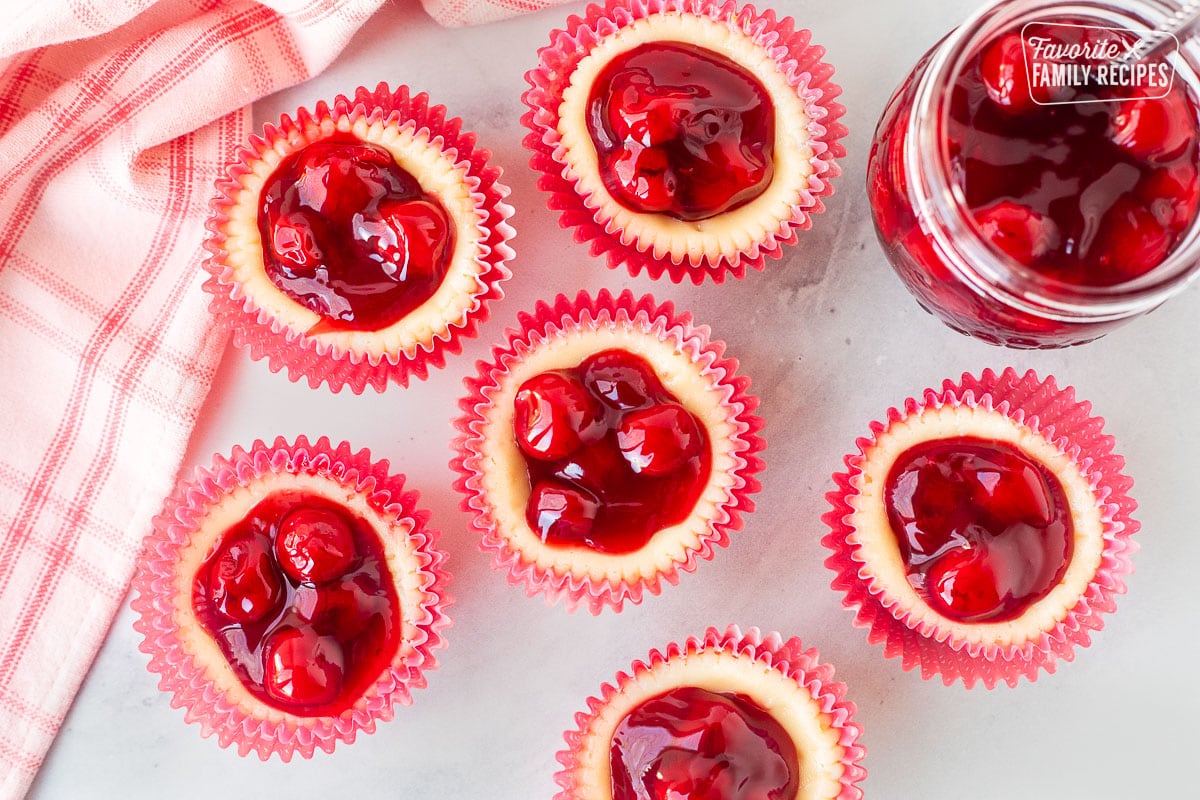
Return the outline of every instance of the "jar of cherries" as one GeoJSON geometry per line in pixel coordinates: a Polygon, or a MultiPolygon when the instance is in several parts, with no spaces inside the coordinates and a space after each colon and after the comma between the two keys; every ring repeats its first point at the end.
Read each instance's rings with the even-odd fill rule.
{"type": "Polygon", "coordinates": [[[1005,0],[981,10],[926,54],[890,100],[875,133],[868,172],[868,190],[878,235],[890,263],[920,304],[956,330],[993,343],[1026,348],[1060,347],[1094,340],[1122,322],[1154,309],[1200,272],[1198,80],[1200,44],[1154,35],[1174,9],[1155,0],[1085,0],[1068,4],[1046,0],[1005,0]]]}

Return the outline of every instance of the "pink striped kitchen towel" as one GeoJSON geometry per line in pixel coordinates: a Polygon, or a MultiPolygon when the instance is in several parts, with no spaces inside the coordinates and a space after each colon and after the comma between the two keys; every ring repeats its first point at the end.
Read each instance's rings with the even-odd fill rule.
{"type": "Polygon", "coordinates": [[[427,12],[440,24],[451,27],[456,27],[496,21],[525,13],[541,10],[549,7],[563,4],[572,0],[421,0],[427,12]]]}
{"type": "Polygon", "coordinates": [[[250,134],[249,102],[309,77],[326,66],[383,0],[36,0],[6,13],[0,38],[0,798],[20,797],[29,786],[126,592],[140,542],[172,483],[225,342],[208,328],[207,297],[201,290],[202,225],[221,163],[250,134]]]}

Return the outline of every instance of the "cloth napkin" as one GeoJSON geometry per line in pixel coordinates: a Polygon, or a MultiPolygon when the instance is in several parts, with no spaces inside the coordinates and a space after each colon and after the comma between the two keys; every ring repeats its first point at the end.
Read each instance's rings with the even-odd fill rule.
{"type": "Polygon", "coordinates": [[[0,23],[0,799],[25,794],[127,590],[141,540],[171,487],[225,342],[210,330],[201,277],[203,221],[222,164],[250,132],[249,102],[321,71],[384,0],[25,0],[0,23]]]}

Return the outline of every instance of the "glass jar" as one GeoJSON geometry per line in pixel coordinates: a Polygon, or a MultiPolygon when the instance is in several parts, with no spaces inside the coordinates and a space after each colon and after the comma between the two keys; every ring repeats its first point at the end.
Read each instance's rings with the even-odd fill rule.
{"type": "MultiPolygon", "coordinates": [[[[921,305],[956,330],[993,343],[1022,348],[1051,348],[1078,344],[1098,338],[1121,323],[1152,310],[1180,290],[1200,271],[1200,227],[1194,214],[1163,261],[1135,279],[1105,287],[1067,283],[1027,267],[986,240],[968,208],[962,186],[955,182],[948,130],[951,91],[966,65],[992,41],[1031,22],[1084,21],[1126,30],[1154,30],[1175,10],[1156,0],[1090,0],[1065,4],[1059,0],[1006,0],[984,8],[952,32],[922,58],[891,99],[876,130],[869,163],[867,185],[879,240],[896,272],[921,305]]],[[[1200,47],[1193,40],[1165,58],[1195,103],[1200,47]]]]}

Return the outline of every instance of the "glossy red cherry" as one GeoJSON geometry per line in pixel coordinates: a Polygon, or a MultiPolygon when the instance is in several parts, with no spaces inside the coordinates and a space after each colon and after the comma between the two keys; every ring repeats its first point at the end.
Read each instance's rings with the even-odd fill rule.
{"type": "Polygon", "coordinates": [[[325,630],[334,631],[340,639],[348,643],[361,640],[373,625],[377,628],[373,641],[386,641],[390,638],[395,621],[397,606],[394,602],[387,587],[382,584],[379,576],[368,572],[359,571],[353,574],[320,586],[320,594],[315,611],[325,630]]]}
{"type": "Polygon", "coordinates": [[[620,139],[647,147],[667,145],[676,137],[677,133],[673,110],[673,99],[682,99],[679,92],[658,92],[648,74],[632,71],[619,74],[614,78],[612,89],[612,101],[607,105],[609,126],[620,139]]]}
{"type": "Polygon", "coordinates": [[[585,489],[569,486],[556,481],[541,481],[533,489],[526,508],[527,522],[543,541],[550,543],[569,544],[585,544],[589,542],[600,506],[598,499],[585,489]]]}
{"type": "Polygon", "coordinates": [[[519,387],[514,400],[514,433],[519,447],[529,456],[545,460],[559,459],[568,456],[585,442],[599,437],[603,432],[603,412],[598,402],[575,376],[563,371],[541,373],[527,380],[519,387]]]}
{"type": "Polygon", "coordinates": [[[323,583],[339,577],[346,573],[356,560],[356,551],[352,533],[346,519],[331,509],[300,506],[288,513],[281,522],[275,540],[275,554],[282,570],[297,582],[323,583]]]}
{"type": "Polygon", "coordinates": [[[716,692],[697,687],[686,686],[670,689],[636,707],[621,720],[613,734],[610,747],[611,798],[615,800],[780,800],[797,797],[800,775],[796,745],[778,721],[745,695],[716,692]]]}
{"type": "Polygon", "coordinates": [[[679,181],[666,150],[660,147],[646,147],[631,143],[616,150],[607,161],[608,172],[611,176],[610,189],[619,201],[642,212],[653,213],[667,212],[675,206],[679,185],[679,181]]]}
{"type": "Polygon", "coordinates": [[[1140,160],[1156,164],[1168,162],[1181,156],[1196,136],[1197,122],[1194,112],[1182,98],[1174,93],[1161,98],[1140,97],[1136,99],[1120,101],[1116,104],[1109,126],[1109,134],[1113,142],[1140,160]]]}
{"type": "Polygon", "coordinates": [[[389,275],[399,281],[418,278],[424,280],[430,280],[448,256],[447,248],[450,241],[450,225],[447,215],[437,204],[425,199],[385,200],[379,204],[378,218],[370,222],[363,220],[356,228],[356,235],[377,252],[389,275]]]}
{"type": "Polygon", "coordinates": [[[1158,168],[1141,179],[1135,191],[1139,200],[1148,207],[1157,222],[1172,232],[1182,232],[1195,216],[1200,205],[1200,184],[1197,179],[1197,165],[1182,161],[1168,167],[1158,168]]]}
{"type": "Polygon", "coordinates": [[[271,553],[269,540],[262,535],[248,533],[223,542],[216,558],[212,563],[208,579],[209,596],[216,610],[230,620],[241,623],[253,623],[264,619],[277,610],[285,596],[284,582],[271,553]]]}
{"type": "Polygon", "coordinates": [[[1047,475],[1033,463],[1010,459],[994,458],[991,463],[979,458],[972,464],[971,493],[967,500],[982,513],[986,514],[991,525],[999,529],[1022,524],[1043,529],[1051,525],[1061,512],[1055,505],[1054,488],[1050,485],[1047,475]]]}
{"type": "Polygon", "coordinates": [[[1150,271],[1165,259],[1174,240],[1172,233],[1158,221],[1150,209],[1126,197],[1116,203],[1104,217],[1094,248],[1098,252],[1096,273],[1092,282],[1098,285],[1113,285],[1134,279],[1150,271]]]}
{"type": "Polygon", "coordinates": [[[1040,214],[1027,206],[1007,200],[999,202],[975,212],[975,221],[983,237],[997,248],[1023,265],[1029,266],[1058,246],[1059,233],[1053,220],[1040,214]]]}
{"type": "Polygon", "coordinates": [[[667,403],[629,412],[623,419],[617,431],[618,446],[633,472],[653,476],[667,475],[679,468],[684,462],[698,453],[702,443],[696,419],[679,404],[667,403]]]}
{"type": "Polygon", "coordinates": [[[605,494],[637,478],[617,445],[615,435],[606,435],[587,446],[579,448],[567,456],[554,462],[554,476],[572,484],[578,485],[594,493],[605,494]]]}
{"type": "Polygon", "coordinates": [[[610,408],[624,410],[643,407],[652,402],[652,387],[658,384],[657,378],[642,359],[632,357],[624,350],[606,350],[590,356],[579,365],[584,386],[610,408]]]}
{"type": "Polygon", "coordinates": [[[319,635],[309,628],[280,627],[266,639],[263,650],[263,684],[269,697],[286,706],[303,707],[323,706],[334,702],[341,692],[345,673],[343,650],[335,637],[319,635]]]}
{"type": "Polygon", "coordinates": [[[998,39],[985,50],[980,65],[981,78],[990,100],[998,106],[1012,113],[1020,113],[1036,106],[1031,94],[1031,88],[1021,36],[1017,34],[1008,34],[998,39]]]}
{"type": "Polygon", "coordinates": [[[961,621],[986,620],[1004,611],[1003,598],[997,585],[997,580],[989,561],[979,550],[961,548],[952,551],[937,560],[926,575],[927,594],[934,608],[953,619],[961,621]]]}

